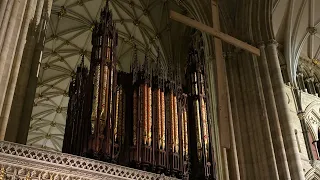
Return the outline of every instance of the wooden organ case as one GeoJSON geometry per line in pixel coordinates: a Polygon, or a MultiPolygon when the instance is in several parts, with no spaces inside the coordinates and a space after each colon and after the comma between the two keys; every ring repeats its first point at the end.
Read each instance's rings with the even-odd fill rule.
{"type": "Polygon", "coordinates": [[[154,62],[146,55],[143,64],[137,54],[138,48],[134,47],[133,60],[130,73],[118,71],[116,68],[117,60],[115,55],[117,43],[117,34],[107,2],[107,6],[101,11],[101,21],[95,24],[92,34],[92,51],[89,71],[86,67],[83,59],[70,85],[69,93],[70,97],[63,146],[63,152],[78,155],[122,165],[184,179],[213,179],[212,160],[212,150],[210,144],[206,105],[207,101],[205,96],[203,67],[195,50],[190,52],[186,74],[186,87],[187,91],[183,91],[178,67],[176,71],[166,69],[160,63],[158,50],[158,57],[154,62]]]}
{"type": "Polygon", "coordinates": [[[86,88],[86,84],[88,80],[88,69],[84,65],[84,57],[83,57],[80,64],[77,68],[77,72],[70,84],[69,89],[69,104],[67,112],[68,115],[66,120],[66,124],[64,138],[62,151],[76,155],[82,155],[84,147],[85,149],[85,144],[83,143],[83,139],[86,139],[85,134],[81,133],[86,130],[86,121],[85,114],[81,113],[88,107],[85,100],[87,97],[86,88]]]}
{"type": "Polygon", "coordinates": [[[160,67],[160,65],[157,60],[157,63],[153,70],[152,88],[153,94],[153,102],[152,100],[153,106],[152,105],[153,111],[153,120],[154,124],[153,128],[154,132],[153,140],[154,158],[154,167],[157,173],[164,173],[167,168],[167,162],[166,139],[166,130],[165,107],[165,80],[164,73],[162,68],[158,68],[160,67]]]}
{"type": "Polygon", "coordinates": [[[88,75],[82,75],[81,77],[86,77],[86,80],[77,75],[74,81],[75,82],[81,81],[80,86],[81,88],[75,86],[76,92],[70,96],[77,96],[76,99],[70,98],[70,104],[68,114],[67,123],[64,143],[63,152],[80,155],[84,155],[92,158],[109,161],[117,161],[119,148],[121,143],[122,129],[114,133],[114,126],[121,126],[121,122],[116,113],[116,98],[118,91],[116,92],[117,81],[116,70],[115,48],[117,45],[117,34],[114,23],[112,20],[112,15],[108,8],[108,0],[107,5],[101,12],[101,19],[100,23],[96,23],[92,35],[92,43],[93,47],[91,56],[90,71],[88,75]],[[81,144],[81,148],[74,148],[80,146],[80,145],[75,146],[69,142],[80,137],[81,141],[76,141],[81,144]],[[79,136],[69,135],[70,131],[79,131],[79,136]],[[85,108],[81,107],[81,109],[76,101],[80,101],[85,108]]]}
{"type": "Polygon", "coordinates": [[[208,120],[207,103],[206,91],[205,86],[205,72],[203,59],[199,58],[202,57],[196,49],[191,49],[189,52],[187,70],[186,75],[188,91],[188,103],[190,122],[189,121],[190,131],[190,145],[191,151],[190,155],[191,167],[192,170],[191,175],[191,179],[215,179],[213,169],[214,171],[213,162],[213,150],[211,145],[210,138],[209,134],[210,128],[208,120]]]}
{"type": "Polygon", "coordinates": [[[132,134],[132,140],[130,156],[130,160],[136,168],[141,168],[146,170],[151,168],[153,163],[153,158],[152,135],[152,108],[151,69],[148,59],[146,58],[142,67],[139,64],[137,57],[136,49],[135,47],[134,59],[132,68],[133,82],[133,111],[132,134]]]}

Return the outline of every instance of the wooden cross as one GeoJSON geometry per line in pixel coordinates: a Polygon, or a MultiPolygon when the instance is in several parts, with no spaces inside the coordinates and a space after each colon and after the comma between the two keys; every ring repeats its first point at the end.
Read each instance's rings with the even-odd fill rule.
{"type": "Polygon", "coordinates": [[[247,51],[258,56],[260,56],[260,50],[257,48],[227,34],[223,33],[218,30],[218,27],[213,28],[199,22],[183,15],[171,10],[170,13],[170,18],[174,20],[182,23],[189,26],[199,30],[210,34],[219,39],[235,46],[239,48],[247,51]]]}
{"type": "Polygon", "coordinates": [[[260,57],[260,51],[259,49],[244,42],[220,31],[219,10],[217,3],[217,0],[211,0],[212,4],[212,16],[214,28],[208,26],[190,18],[176,12],[170,10],[170,18],[174,20],[199,30],[210,34],[214,36],[214,43],[215,49],[214,49],[216,61],[216,75],[216,84],[218,112],[218,118],[220,133],[220,145],[225,148],[230,148],[231,139],[230,138],[230,124],[232,121],[230,100],[225,62],[223,57],[222,44],[221,40],[225,42],[247,51],[260,57]]]}

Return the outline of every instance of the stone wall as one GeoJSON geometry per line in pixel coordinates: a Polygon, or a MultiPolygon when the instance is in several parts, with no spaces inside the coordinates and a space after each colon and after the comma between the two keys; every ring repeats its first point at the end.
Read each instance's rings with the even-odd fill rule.
{"type": "MultiPolygon", "coordinates": [[[[290,87],[286,85],[285,91],[286,89],[286,94],[288,98],[288,104],[290,111],[291,122],[290,123],[294,126],[292,132],[296,133],[296,144],[299,149],[302,166],[307,178],[308,179],[314,176],[316,172],[320,172],[319,165],[320,161],[316,160],[313,162],[309,161],[306,145],[302,131],[301,124],[297,114],[296,106],[292,91],[290,87]]],[[[301,95],[302,107],[305,113],[305,118],[308,130],[310,131],[314,139],[314,140],[318,140],[318,134],[317,130],[320,125],[320,99],[318,96],[304,92],[302,92],[301,95]]]]}

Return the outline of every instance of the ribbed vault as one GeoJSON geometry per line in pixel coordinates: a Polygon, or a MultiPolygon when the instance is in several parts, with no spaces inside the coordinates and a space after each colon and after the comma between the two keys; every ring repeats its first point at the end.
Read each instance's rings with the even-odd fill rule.
{"type": "Polygon", "coordinates": [[[277,41],[282,45],[284,54],[289,72],[289,76],[293,82],[295,79],[299,58],[302,57],[312,60],[319,61],[320,57],[320,13],[319,9],[320,5],[320,1],[316,0],[274,0],[273,17],[273,28],[277,41]]]}

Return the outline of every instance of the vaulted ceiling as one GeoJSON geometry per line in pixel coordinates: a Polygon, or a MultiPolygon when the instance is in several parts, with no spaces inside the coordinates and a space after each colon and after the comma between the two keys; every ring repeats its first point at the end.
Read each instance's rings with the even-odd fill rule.
{"type": "Polygon", "coordinates": [[[276,40],[280,43],[282,47],[282,51],[286,60],[287,65],[289,72],[289,76],[291,79],[291,81],[295,81],[295,77],[300,56],[301,57],[316,62],[320,60],[320,10],[319,12],[320,4],[320,0],[274,0],[273,19],[273,29],[276,36],[276,40]]]}

